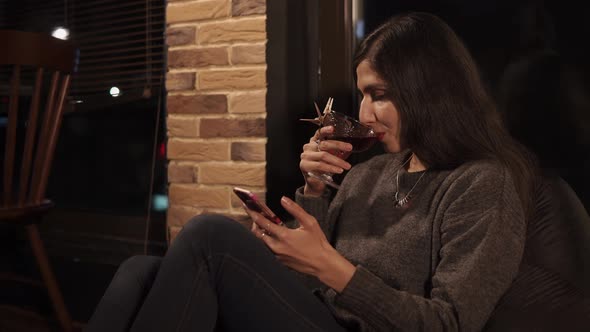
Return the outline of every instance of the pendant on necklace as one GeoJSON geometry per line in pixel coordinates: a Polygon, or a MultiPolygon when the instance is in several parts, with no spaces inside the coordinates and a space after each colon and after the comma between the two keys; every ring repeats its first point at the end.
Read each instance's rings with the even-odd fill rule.
{"type": "Polygon", "coordinates": [[[396,207],[402,207],[409,202],[412,197],[411,195],[407,195],[403,198],[398,200],[396,200],[396,207]]]}

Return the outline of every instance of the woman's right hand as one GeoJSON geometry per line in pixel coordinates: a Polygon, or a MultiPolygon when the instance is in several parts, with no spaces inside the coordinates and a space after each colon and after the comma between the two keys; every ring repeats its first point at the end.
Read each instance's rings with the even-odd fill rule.
{"type": "Polygon", "coordinates": [[[322,140],[332,133],[334,129],[331,125],[317,130],[313,137],[311,137],[308,143],[303,146],[303,151],[300,157],[300,168],[305,180],[304,195],[320,196],[323,193],[325,186],[323,182],[308,175],[308,171],[317,174],[327,173],[340,174],[345,170],[349,170],[351,166],[349,163],[334,154],[340,154],[347,155],[352,149],[352,145],[348,143],[334,140],[322,140]]]}

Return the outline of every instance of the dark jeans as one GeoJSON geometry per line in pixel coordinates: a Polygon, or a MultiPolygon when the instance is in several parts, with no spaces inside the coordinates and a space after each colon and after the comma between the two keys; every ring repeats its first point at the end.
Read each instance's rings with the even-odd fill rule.
{"type": "Polygon", "coordinates": [[[233,220],[217,215],[202,215],[190,221],[179,234],[163,259],[146,256],[133,257],[121,265],[89,322],[86,331],[215,331],[346,331],[336,321],[326,306],[307,289],[295,274],[278,262],[270,250],[248,230],[233,220]]]}

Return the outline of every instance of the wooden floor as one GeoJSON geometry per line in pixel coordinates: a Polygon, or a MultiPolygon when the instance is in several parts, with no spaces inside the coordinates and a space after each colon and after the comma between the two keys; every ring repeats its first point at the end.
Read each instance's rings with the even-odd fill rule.
{"type": "MultiPolygon", "coordinates": [[[[56,332],[60,331],[59,326],[53,317],[45,317],[37,313],[21,308],[5,305],[0,305],[0,332],[56,332]]],[[[74,322],[74,327],[80,331],[83,329],[84,325],[78,322],[74,322]]]]}

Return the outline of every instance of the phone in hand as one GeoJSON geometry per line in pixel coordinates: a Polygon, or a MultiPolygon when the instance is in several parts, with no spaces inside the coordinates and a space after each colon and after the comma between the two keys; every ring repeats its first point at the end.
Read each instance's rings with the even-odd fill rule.
{"type": "Polygon", "coordinates": [[[279,218],[276,214],[271,211],[264,203],[259,200],[255,194],[248,190],[234,186],[233,190],[236,195],[242,200],[247,207],[249,209],[259,213],[277,225],[284,226],[283,222],[279,218]]]}

